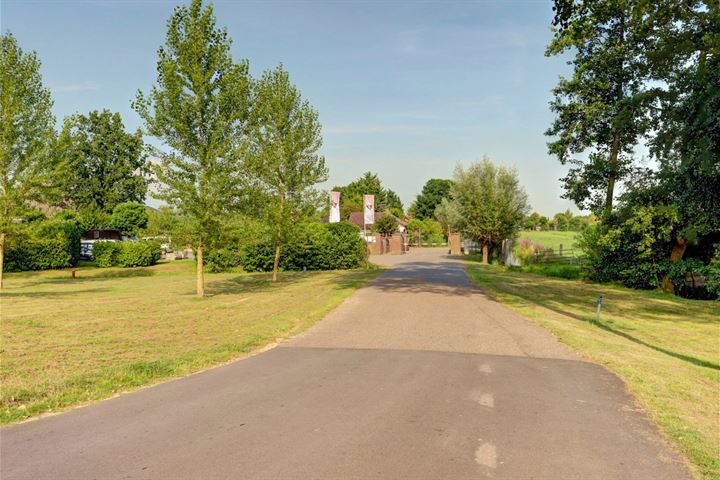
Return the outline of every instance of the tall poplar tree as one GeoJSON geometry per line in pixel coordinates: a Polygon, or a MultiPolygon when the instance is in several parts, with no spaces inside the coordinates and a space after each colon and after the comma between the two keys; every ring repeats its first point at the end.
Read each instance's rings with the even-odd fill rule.
{"type": "Polygon", "coordinates": [[[328,170],[323,156],[317,154],[322,144],[321,128],[317,113],[308,102],[303,100],[299,91],[290,81],[289,76],[281,65],[274,69],[266,72],[255,85],[251,117],[247,161],[247,170],[267,197],[268,203],[264,211],[272,232],[274,247],[273,281],[277,281],[282,248],[292,234],[294,227],[314,214],[319,206],[320,198],[313,186],[328,179],[328,170]]]}
{"type": "Polygon", "coordinates": [[[0,36],[0,288],[2,288],[2,275],[6,240],[13,230],[17,220],[21,218],[31,202],[45,200],[53,184],[55,167],[50,151],[54,136],[54,118],[51,113],[52,101],[49,90],[43,86],[39,60],[34,52],[24,53],[11,33],[0,36]]]}
{"type": "Polygon", "coordinates": [[[249,108],[249,91],[250,85],[247,61],[234,62],[230,53],[231,40],[225,28],[217,28],[212,6],[204,6],[201,0],[193,0],[189,7],[184,5],[176,7],[168,23],[165,45],[158,50],[157,83],[147,96],[139,91],[133,106],[144,120],[148,133],[162,141],[168,150],[156,152],[160,159],[153,169],[159,192],[153,195],[175,207],[190,222],[197,263],[196,288],[198,297],[204,295],[203,261],[205,250],[220,228],[226,215],[236,206],[243,180],[237,146],[245,134],[249,108]]]}

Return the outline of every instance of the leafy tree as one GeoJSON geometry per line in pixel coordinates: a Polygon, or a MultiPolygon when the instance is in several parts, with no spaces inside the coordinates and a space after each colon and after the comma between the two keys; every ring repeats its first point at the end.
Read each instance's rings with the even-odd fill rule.
{"type": "Polygon", "coordinates": [[[389,211],[399,217],[403,216],[403,205],[399,197],[394,191],[384,188],[378,175],[370,172],[365,172],[360,178],[343,187],[339,186],[334,187],[333,190],[341,192],[341,215],[344,219],[348,218],[352,212],[363,211],[363,195],[375,195],[375,210],[382,212],[389,211]]]}
{"type": "Polygon", "coordinates": [[[67,169],[63,176],[63,190],[67,204],[79,211],[93,209],[110,213],[119,204],[125,202],[144,202],[148,182],[144,176],[146,157],[141,132],[131,133],[126,132],[119,113],[113,113],[108,110],[93,111],[86,115],[75,114],[66,119],[58,140],[57,153],[63,160],[67,169]]]}
{"type": "Polygon", "coordinates": [[[218,234],[226,214],[240,205],[245,180],[241,172],[238,145],[245,135],[249,106],[249,87],[248,64],[245,60],[235,64],[230,53],[231,40],[226,30],[217,27],[212,5],[204,7],[201,0],[193,0],[189,7],[177,6],[168,22],[165,45],[158,50],[157,83],[147,96],[138,91],[133,107],[144,120],[149,134],[160,139],[170,151],[156,151],[160,161],[152,167],[158,186],[158,193],[153,195],[174,207],[187,219],[189,239],[196,249],[197,262],[196,289],[198,296],[204,296],[203,256],[208,243],[218,234]]]}
{"type": "Polygon", "coordinates": [[[314,214],[321,202],[319,194],[312,186],[327,179],[328,173],[324,158],[317,153],[322,144],[321,128],[317,113],[308,102],[303,100],[299,91],[290,81],[289,76],[281,65],[273,70],[266,71],[254,87],[254,101],[250,119],[249,153],[246,165],[248,171],[255,179],[268,200],[264,211],[273,231],[274,260],[272,280],[277,281],[282,247],[290,238],[295,227],[314,214]]]}
{"type": "Polygon", "coordinates": [[[447,198],[443,198],[436,208],[434,214],[435,219],[441,224],[444,233],[447,237],[452,232],[459,228],[461,221],[461,217],[456,204],[447,198]]]}
{"type": "Polygon", "coordinates": [[[375,220],[374,230],[384,236],[390,236],[394,234],[397,230],[398,223],[396,218],[392,215],[384,215],[375,220]]]}
{"type": "Polygon", "coordinates": [[[6,239],[15,230],[16,220],[23,217],[31,201],[44,201],[55,192],[52,188],[55,183],[56,163],[52,160],[49,150],[54,139],[54,119],[51,112],[52,102],[50,91],[43,86],[40,70],[40,62],[34,52],[24,53],[11,33],[0,36],[0,288],[2,288],[2,276],[6,239]]]}
{"type": "Polygon", "coordinates": [[[139,203],[133,202],[126,202],[117,205],[114,209],[112,215],[112,224],[114,228],[120,230],[125,236],[134,236],[147,227],[149,215],[145,206],[139,203]]]}
{"type": "Polygon", "coordinates": [[[101,210],[93,209],[87,209],[79,213],[78,222],[85,231],[96,229],[109,229],[113,227],[112,215],[101,210]]]}
{"type": "Polygon", "coordinates": [[[548,144],[550,154],[557,156],[561,163],[573,165],[568,174],[563,180],[565,191],[564,198],[572,199],[581,209],[589,208],[607,219],[612,211],[616,183],[624,178],[630,171],[633,149],[639,139],[650,127],[647,112],[658,89],[646,83],[647,63],[644,55],[648,47],[648,25],[643,20],[651,2],[634,2],[599,0],[582,0],[577,2],[555,0],[554,38],[545,50],[547,56],[572,54],[572,75],[568,78],[562,77],[553,91],[555,97],[551,104],[551,110],[556,113],[555,121],[545,134],[555,138],[548,144]],[[573,158],[574,154],[586,154],[587,159],[573,158]]]}
{"type": "Polygon", "coordinates": [[[461,219],[459,227],[465,236],[482,245],[483,263],[488,263],[489,248],[500,244],[505,238],[514,238],[522,225],[523,220],[529,209],[526,192],[520,184],[516,170],[503,167],[497,167],[486,157],[481,162],[472,164],[466,169],[461,166],[456,167],[452,192],[452,197],[461,219]]]}
{"type": "Polygon", "coordinates": [[[425,184],[421,192],[417,197],[413,205],[411,214],[416,217],[422,220],[424,219],[433,218],[436,208],[444,198],[449,198],[452,181],[444,179],[430,179],[425,184]]]}
{"type": "Polygon", "coordinates": [[[150,210],[148,213],[147,227],[145,229],[145,234],[153,236],[172,235],[177,231],[182,220],[179,214],[170,206],[164,205],[155,210],[150,210]]]}

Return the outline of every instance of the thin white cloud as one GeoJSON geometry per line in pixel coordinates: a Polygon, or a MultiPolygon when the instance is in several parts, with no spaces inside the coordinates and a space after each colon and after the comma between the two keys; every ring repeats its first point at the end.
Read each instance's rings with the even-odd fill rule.
{"type": "Polygon", "coordinates": [[[68,84],[58,85],[51,89],[55,92],[63,93],[72,92],[82,92],[98,90],[100,87],[96,82],[92,81],[84,81],[84,82],[68,84]]]}

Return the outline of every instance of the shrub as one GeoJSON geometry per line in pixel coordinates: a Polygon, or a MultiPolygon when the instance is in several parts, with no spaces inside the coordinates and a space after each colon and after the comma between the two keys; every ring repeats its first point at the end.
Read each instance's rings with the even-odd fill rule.
{"type": "MultiPolygon", "coordinates": [[[[310,224],[303,227],[292,241],[285,245],[281,251],[280,268],[285,271],[349,269],[358,267],[366,260],[367,252],[366,246],[359,234],[359,228],[347,222],[339,222],[325,225],[319,224],[310,224]]],[[[272,269],[274,258],[274,249],[272,244],[267,242],[246,245],[240,249],[239,254],[240,264],[247,272],[268,271],[272,269]]],[[[227,259],[233,256],[228,254],[227,259]]]]}
{"type": "Polygon", "coordinates": [[[71,267],[77,263],[80,253],[80,241],[83,231],[75,215],[70,212],[61,212],[52,218],[35,221],[22,226],[17,233],[13,235],[7,245],[3,269],[8,272],[15,271],[42,270],[71,267]]]}
{"type": "Polygon", "coordinates": [[[102,268],[106,268],[114,266],[118,264],[118,257],[120,253],[120,242],[101,241],[93,244],[92,252],[93,258],[97,266],[102,268]]]}
{"type": "Polygon", "coordinates": [[[241,264],[244,270],[248,272],[253,272],[268,271],[272,270],[273,264],[273,246],[269,243],[258,243],[256,244],[250,244],[243,247],[240,252],[241,264]]]}
{"type": "Polygon", "coordinates": [[[53,269],[71,267],[73,263],[72,249],[67,238],[60,233],[55,236],[48,238],[40,238],[33,236],[23,236],[14,239],[13,243],[5,255],[4,270],[10,272],[53,269]]]}
{"type": "Polygon", "coordinates": [[[162,250],[158,242],[152,241],[141,241],[135,242],[126,241],[122,242],[96,242],[93,246],[93,256],[98,267],[106,268],[112,266],[129,267],[149,266],[155,264],[161,258],[162,250]]]}
{"type": "Polygon", "coordinates": [[[204,259],[206,265],[209,272],[214,273],[225,271],[231,268],[238,267],[242,264],[242,256],[240,250],[228,248],[212,249],[208,252],[204,259]]]}

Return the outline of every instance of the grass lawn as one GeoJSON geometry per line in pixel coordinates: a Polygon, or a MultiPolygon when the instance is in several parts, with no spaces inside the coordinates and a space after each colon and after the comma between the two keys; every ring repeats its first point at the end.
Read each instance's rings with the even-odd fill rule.
{"type": "Polygon", "coordinates": [[[211,296],[195,298],[194,261],[178,261],[137,269],[110,269],[80,268],[76,279],[70,279],[70,271],[55,271],[6,274],[5,288],[0,296],[1,321],[0,378],[0,423],[4,424],[85,402],[104,398],[167,378],[180,376],[239,357],[274,341],[297,333],[310,326],[368,280],[375,277],[381,270],[282,273],[278,284],[270,283],[268,274],[227,273],[206,275],[206,290],[211,296]]]}
{"type": "Polygon", "coordinates": [[[563,250],[575,249],[574,245],[576,241],[577,232],[551,231],[520,231],[516,245],[519,245],[519,243],[522,239],[527,238],[533,241],[533,243],[540,243],[546,248],[552,248],[555,253],[558,253],[560,244],[563,244],[563,250]]]}
{"type": "Polygon", "coordinates": [[[470,265],[467,270],[470,277],[490,295],[551,331],[557,338],[591,360],[604,365],[622,378],[631,392],[637,397],[661,428],[690,461],[694,475],[700,479],[720,479],[720,302],[688,300],[659,293],[547,277],[521,272],[512,272],[497,266],[470,265]],[[595,310],[598,294],[604,298],[600,322],[595,324],[595,310]]]}

